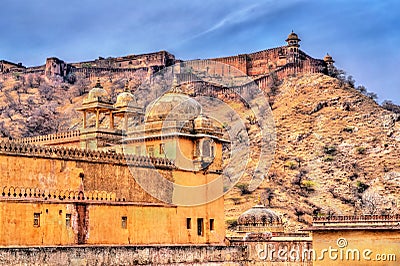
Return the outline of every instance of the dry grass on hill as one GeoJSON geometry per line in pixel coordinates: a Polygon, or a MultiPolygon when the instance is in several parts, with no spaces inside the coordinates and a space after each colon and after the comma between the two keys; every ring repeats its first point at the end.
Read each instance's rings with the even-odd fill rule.
{"type": "MultiPolygon", "coordinates": [[[[259,196],[268,206],[268,199],[272,209],[285,216],[290,229],[293,230],[310,223],[313,215],[368,213],[395,213],[399,204],[400,158],[399,142],[400,136],[399,116],[382,108],[372,100],[353,89],[343,85],[336,79],[320,74],[311,74],[297,77],[287,78],[279,88],[272,107],[277,133],[277,146],[274,160],[266,178],[260,187],[254,192],[247,191],[245,186],[237,186],[225,196],[225,210],[227,223],[232,223],[241,213],[255,205],[259,196]]],[[[80,116],[75,110],[81,103],[88,89],[94,86],[96,80],[78,79],[75,84],[69,84],[56,79],[51,81],[43,77],[30,79],[10,78],[0,80],[0,130],[3,138],[39,135],[80,128],[80,116]]],[[[105,78],[101,80],[104,87],[113,97],[123,90],[124,81],[123,77],[105,78]]]]}

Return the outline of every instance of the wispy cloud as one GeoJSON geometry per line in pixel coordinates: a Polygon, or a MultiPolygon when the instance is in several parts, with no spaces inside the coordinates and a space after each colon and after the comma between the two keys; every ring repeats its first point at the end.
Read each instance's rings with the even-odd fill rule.
{"type": "Polygon", "coordinates": [[[217,30],[226,26],[229,26],[243,22],[247,20],[251,17],[251,13],[255,11],[258,6],[260,6],[260,4],[255,4],[250,6],[234,12],[232,12],[224,17],[210,28],[192,37],[192,39],[196,38],[209,33],[217,30]]]}

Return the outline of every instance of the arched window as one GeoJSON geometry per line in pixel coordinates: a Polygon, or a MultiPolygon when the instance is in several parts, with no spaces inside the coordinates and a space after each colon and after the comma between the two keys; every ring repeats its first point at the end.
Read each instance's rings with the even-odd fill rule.
{"type": "Polygon", "coordinates": [[[202,155],[205,157],[209,157],[211,156],[210,152],[211,154],[211,145],[210,140],[206,140],[204,141],[203,142],[202,151],[202,155]]]}

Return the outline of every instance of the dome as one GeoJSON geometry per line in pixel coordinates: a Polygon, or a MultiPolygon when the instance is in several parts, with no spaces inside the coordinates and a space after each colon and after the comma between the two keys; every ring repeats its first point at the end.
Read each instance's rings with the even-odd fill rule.
{"type": "Polygon", "coordinates": [[[297,34],[292,31],[288,36],[286,40],[285,41],[287,42],[293,40],[300,41],[300,40],[297,34]]]}
{"type": "Polygon", "coordinates": [[[278,214],[262,205],[259,204],[248,210],[239,216],[239,217],[237,221],[239,225],[249,226],[258,225],[262,225],[266,226],[271,225],[282,225],[282,220],[278,214]]]}
{"type": "Polygon", "coordinates": [[[201,112],[201,105],[194,99],[182,93],[178,93],[172,92],[173,93],[168,93],[159,98],[147,106],[146,110],[147,120],[176,120],[185,121],[195,119],[201,112]]]}
{"type": "Polygon", "coordinates": [[[132,93],[125,91],[119,94],[118,93],[117,99],[115,105],[115,107],[121,107],[132,106],[136,104],[136,99],[132,93]]]}
{"type": "Polygon", "coordinates": [[[106,90],[104,89],[103,88],[100,83],[100,80],[98,79],[96,84],[95,87],[90,90],[87,97],[86,102],[99,101],[103,100],[103,101],[107,98],[108,94],[106,90]]]}
{"type": "Polygon", "coordinates": [[[333,58],[331,57],[333,56],[331,56],[327,53],[324,58],[323,60],[326,62],[334,62],[333,58]]]}

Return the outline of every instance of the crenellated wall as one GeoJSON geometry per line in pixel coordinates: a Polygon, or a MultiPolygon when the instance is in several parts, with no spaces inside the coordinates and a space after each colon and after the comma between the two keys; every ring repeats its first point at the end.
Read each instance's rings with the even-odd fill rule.
{"type": "MultiPolygon", "coordinates": [[[[313,58],[302,51],[300,51],[296,54],[288,54],[286,45],[253,53],[219,58],[209,59],[211,60],[232,66],[238,69],[248,76],[255,77],[256,80],[262,78],[268,79],[269,75],[273,72],[277,73],[279,78],[283,78],[293,74],[316,73],[326,73],[326,63],[322,60],[313,58]]],[[[217,73],[208,73],[212,75],[217,73]]],[[[222,72],[217,74],[223,74],[222,72]]]]}

